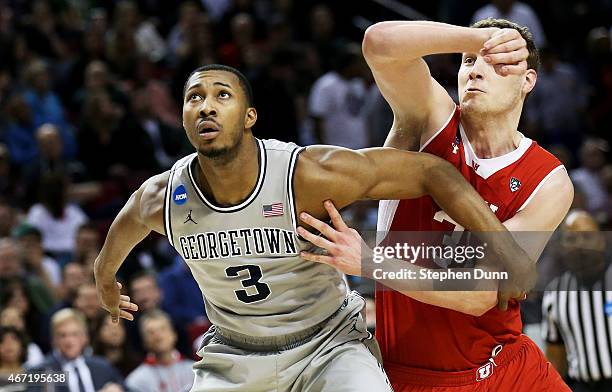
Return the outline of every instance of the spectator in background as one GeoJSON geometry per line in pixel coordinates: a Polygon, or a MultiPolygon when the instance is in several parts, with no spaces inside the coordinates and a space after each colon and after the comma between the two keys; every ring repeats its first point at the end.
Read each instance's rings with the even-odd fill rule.
{"type": "Polygon", "coordinates": [[[0,301],[0,306],[6,306],[7,302],[14,296],[19,299],[19,305],[24,304],[23,312],[26,314],[31,311],[35,314],[41,312],[43,313],[49,310],[53,304],[53,297],[44,284],[39,278],[26,272],[21,263],[20,257],[22,250],[18,242],[11,238],[0,238],[0,289],[4,294],[4,301],[0,301]],[[30,300],[34,307],[29,307],[30,300]],[[11,285],[16,285],[12,289],[11,285]],[[27,304],[22,301],[27,300],[27,304]]]}
{"type": "Polygon", "coordinates": [[[13,94],[8,99],[5,109],[7,120],[4,131],[2,136],[9,150],[9,155],[13,163],[17,165],[24,165],[28,163],[36,157],[38,153],[35,138],[35,128],[32,117],[32,112],[22,94],[13,94]]]}
{"type": "Polygon", "coordinates": [[[111,100],[109,94],[105,91],[97,91],[88,96],[83,113],[83,123],[79,138],[80,155],[79,160],[83,162],[91,179],[99,181],[108,179],[112,177],[126,177],[129,169],[136,170],[154,170],[156,164],[153,149],[145,133],[141,130],[133,127],[125,126],[125,113],[123,109],[111,100]],[[134,146],[138,146],[138,154],[134,154],[134,146]]]}
{"type": "Polygon", "coordinates": [[[23,199],[27,206],[35,204],[39,197],[38,190],[41,178],[44,174],[54,172],[64,172],[71,181],[82,181],[84,177],[84,166],[77,162],[62,158],[64,149],[63,144],[59,130],[56,126],[47,123],[39,127],[36,131],[36,138],[39,154],[36,160],[31,162],[22,170],[22,174],[25,185],[25,193],[23,199]]]}
{"type": "Polygon", "coordinates": [[[18,184],[19,180],[16,170],[10,163],[10,157],[8,147],[4,144],[0,142],[0,194],[4,197],[12,200],[16,200],[19,186],[18,184]]]}
{"type": "Polygon", "coordinates": [[[70,259],[74,250],[76,233],[79,227],[89,219],[77,205],[68,203],[67,192],[68,181],[63,172],[51,172],[42,175],[39,187],[40,203],[34,204],[30,209],[26,218],[28,223],[40,230],[43,237],[43,248],[48,252],[52,253],[62,265],[70,259]]]}
{"type": "Polygon", "coordinates": [[[57,27],[56,18],[48,2],[43,0],[39,0],[32,3],[31,14],[27,15],[24,19],[23,27],[25,39],[28,47],[38,54],[46,58],[55,59],[61,59],[65,54],[67,49],[64,43],[57,33],[57,27]]]}
{"type": "Polygon", "coordinates": [[[73,302],[73,308],[81,313],[85,318],[88,329],[88,336],[93,336],[97,321],[103,312],[98,298],[96,288],[94,283],[88,282],[77,287],[75,298],[73,302]]]}
{"type": "Polygon", "coordinates": [[[101,60],[93,60],[85,67],[83,72],[84,86],[76,91],[71,98],[74,110],[81,112],[90,96],[100,91],[105,91],[111,99],[111,101],[122,107],[127,107],[129,102],[126,96],[116,85],[112,79],[107,64],[101,60]]]}
{"type": "Polygon", "coordinates": [[[0,238],[9,237],[16,223],[17,212],[7,201],[0,197],[0,238]]]}
{"type": "Polygon", "coordinates": [[[62,301],[59,302],[56,310],[66,307],[71,307],[76,296],[78,288],[92,279],[93,275],[87,275],[85,268],[80,264],[76,262],[69,262],[64,266],[61,290],[62,296],[62,301]]]}
{"type": "Polygon", "coordinates": [[[606,253],[606,237],[590,214],[584,211],[572,211],[568,215],[561,229],[561,237],[558,255],[567,271],[549,283],[545,291],[542,306],[547,358],[562,375],[568,375],[571,381],[570,386],[574,392],[606,392],[612,390],[612,352],[610,348],[609,338],[612,334],[612,326],[608,322],[612,309],[608,288],[612,286],[612,269],[610,265],[610,255],[606,253]]]}
{"type": "Polygon", "coordinates": [[[24,98],[30,108],[32,115],[33,126],[38,127],[44,124],[49,123],[56,125],[61,135],[63,146],[63,159],[70,159],[76,157],[76,141],[73,132],[69,127],[64,115],[64,108],[59,98],[51,89],[51,84],[49,72],[47,65],[42,60],[35,60],[26,67],[24,75],[27,87],[24,93],[24,98]]]}
{"type": "Polygon", "coordinates": [[[132,302],[137,304],[141,313],[160,308],[162,296],[162,292],[159,287],[155,276],[147,272],[143,272],[143,273],[133,276],[129,285],[132,302]]]}
{"type": "Polygon", "coordinates": [[[187,265],[182,258],[177,256],[174,260],[174,264],[161,272],[158,277],[160,288],[163,293],[161,305],[164,310],[169,314],[174,324],[188,326],[194,322],[207,321],[204,304],[201,292],[187,265]]]}
{"type": "Polygon", "coordinates": [[[513,0],[492,0],[490,4],[484,6],[476,11],[472,18],[472,24],[476,22],[487,18],[504,19],[514,22],[520,25],[528,27],[533,35],[535,43],[538,48],[542,47],[546,45],[546,37],[542,28],[540,20],[534,10],[527,4],[513,0]]]}
{"type": "Polygon", "coordinates": [[[114,12],[114,28],[116,32],[124,32],[133,34],[133,39],[139,56],[146,58],[153,62],[160,62],[166,55],[166,46],[164,41],[158,32],[155,26],[150,22],[142,19],[137,4],[132,1],[122,0],[117,3],[114,12]]]}
{"type": "Polygon", "coordinates": [[[22,224],[15,229],[14,236],[19,242],[23,251],[22,256],[23,264],[27,273],[31,274],[39,278],[47,287],[49,291],[53,293],[55,298],[59,298],[59,290],[61,283],[61,269],[56,260],[45,255],[42,244],[42,235],[40,231],[34,227],[27,224],[22,224]]]}
{"type": "MultiPolygon", "coordinates": [[[[147,141],[154,153],[155,165],[157,169],[165,170],[169,169],[176,160],[180,152],[182,143],[184,138],[184,133],[175,126],[171,126],[159,117],[160,112],[155,110],[152,103],[160,97],[154,94],[152,90],[160,91],[152,86],[148,86],[151,88],[142,88],[135,90],[132,94],[131,103],[134,116],[131,118],[133,126],[138,129],[135,132],[143,133],[147,135],[147,141]]],[[[169,100],[172,98],[165,91],[161,94],[169,100]]],[[[175,124],[179,123],[177,120],[175,124]]]]}
{"type": "Polygon", "coordinates": [[[581,145],[579,153],[580,163],[580,167],[571,171],[570,176],[573,183],[586,197],[586,207],[591,212],[599,210],[604,206],[606,199],[606,193],[603,187],[600,176],[600,171],[606,163],[606,155],[609,151],[609,144],[605,140],[593,138],[589,138],[581,145]]]}
{"type": "Polygon", "coordinates": [[[42,311],[36,304],[32,295],[24,281],[17,279],[5,280],[0,290],[0,308],[12,308],[18,311],[25,322],[25,331],[30,338],[44,349],[46,348],[46,343],[41,323],[42,317],[41,318],[42,311]]]}
{"type": "Polygon", "coordinates": [[[197,27],[197,24],[201,21],[202,13],[201,7],[194,1],[184,1],[179,7],[179,12],[178,21],[172,28],[167,38],[168,56],[169,63],[175,65],[179,57],[179,52],[185,50],[185,46],[189,44],[189,37],[197,27]]]}
{"type": "Polygon", "coordinates": [[[139,364],[142,360],[133,348],[131,342],[126,339],[127,335],[124,323],[121,319],[117,324],[113,323],[110,314],[105,313],[100,315],[96,323],[93,334],[92,342],[93,354],[103,357],[109,361],[115,368],[119,370],[123,377],[127,377],[139,364]]]}
{"type": "Polygon", "coordinates": [[[533,90],[526,102],[526,110],[525,114],[532,137],[536,138],[541,144],[561,144],[575,148],[580,144],[584,127],[584,112],[586,108],[587,100],[586,87],[579,78],[575,67],[558,59],[557,53],[548,47],[540,49],[541,66],[538,72],[537,84],[538,88],[533,90]]]}
{"type": "Polygon", "coordinates": [[[155,310],[144,314],[139,321],[139,329],[147,351],[147,356],[144,362],[133,371],[126,379],[126,385],[132,390],[138,392],[156,392],[185,391],[191,388],[194,380],[192,366],[194,361],[182,358],[181,354],[176,349],[177,335],[168,316],[163,311],[155,310]]]}
{"type": "Polygon", "coordinates": [[[334,70],[323,75],[316,81],[312,88],[309,99],[309,111],[314,123],[315,141],[319,143],[341,146],[353,149],[358,149],[370,146],[370,141],[364,109],[368,92],[365,80],[363,76],[365,72],[365,63],[359,47],[355,44],[346,46],[336,57],[334,70]]]}
{"type": "Polygon", "coordinates": [[[43,352],[38,345],[30,340],[29,336],[27,336],[26,325],[25,319],[19,310],[13,307],[7,307],[0,310],[0,327],[11,327],[16,329],[27,338],[27,359],[23,367],[32,367],[37,366],[43,362],[44,358],[43,352]]]}
{"type": "MultiPolygon", "coordinates": [[[[84,356],[84,351],[89,339],[84,317],[77,311],[70,309],[62,309],[53,315],[51,322],[51,328],[53,339],[53,351],[46,358],[43,364],[30,370],[37,372],[63,371],[68,373],[68,386],[56,386],[56,391],[97,391],[111,384],[123,385],[123,381],[117,370],[104,359],[96,356],[84,356]]],[[[43,390],[42,386],[39,390],[43,390]]]]}
{"type": "Polygon", "coordinates": [[[23,366],[26,361],[27,355],[27,341],[25,336],[20,331],[13,327],[6,327],[2,326],[0,329],[0,384],[4,381],[12,374],[24,373],[24,368],[23,366]]]}
{"type": "Polygon", "coordinates": [[[100,234],[96,226],[89,222],[88,222],[81,225],[78,229],[76,235],[74,252],[72,261],[79,264],[83,267],[86,276],[93,276],[93,264],[101,248],[100,239],[100,234]]]}

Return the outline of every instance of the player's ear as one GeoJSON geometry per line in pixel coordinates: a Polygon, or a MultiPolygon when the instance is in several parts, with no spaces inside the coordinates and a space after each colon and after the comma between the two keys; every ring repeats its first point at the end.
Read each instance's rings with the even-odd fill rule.
{"type": "Polygon", "coordinates": [[[255,108],[253,107],[249,107],[246,112],[245,119],[245,128],[249,129],[253,127],[255,124],[257,120],[257,113],[255,108]]]}
{"type": "Polygon", "coordinates": [[[536,71],[532,69],[528,69],[526,72],[522,90],[523,94],[525,95],[531,92],[535,86],[536,84],[537,79],[537,75],[536,71]]]}

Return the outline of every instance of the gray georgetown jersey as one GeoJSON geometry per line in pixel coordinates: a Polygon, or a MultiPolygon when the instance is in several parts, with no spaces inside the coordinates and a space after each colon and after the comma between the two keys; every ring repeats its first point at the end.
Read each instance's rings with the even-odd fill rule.
{"type": "Polygon", "coordinates": [[[171,169],[164,203],[164,222],[166,234],[171,244],[184,258],[203,294],[208,317],[212,323],[227,330],[255,337],[281,336],[301,331],[324,321],[340,307],[347,294],[347,288],[341,273],[326,265],[303,260],[299,255],[300,251],[310,249],[312,245],[297,236],[296,220],[292,180],[300,148],[294,144],[271,140],[256,140],[259,156],[259,171],[256,186],[243,202],[235,206],[223,207],[214,204],[196,185],[193,172],[198,169],[196,152],[181,159],[171,169]]]}

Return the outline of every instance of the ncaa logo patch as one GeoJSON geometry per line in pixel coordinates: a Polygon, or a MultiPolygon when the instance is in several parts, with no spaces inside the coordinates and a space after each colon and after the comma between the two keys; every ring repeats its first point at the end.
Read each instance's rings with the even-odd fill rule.
{"type": "Polygon", "coordinates": [[[521,184],[521,182],[517,179],[515,177],[511,177],[509,185],[510,187],[511,192],[515,192],[520,188],[521,184]]]}
{"type": "Polygon", "coordinates": [[[188,198],[186,190],[184,185],[180,184],[175,190],[172,197],[175,204],[180,205],[184,204],[187,202],[188,198]]]}

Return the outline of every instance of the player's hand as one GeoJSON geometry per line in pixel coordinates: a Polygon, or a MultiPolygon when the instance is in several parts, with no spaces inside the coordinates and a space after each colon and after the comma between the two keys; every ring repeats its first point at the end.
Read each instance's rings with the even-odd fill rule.
{"type": "Polygon", "coordinates": [[[524,301],[527,297],[527,293],[519,289],[515,289],[511,291],[506,291],[509,289],[504,287],[500,286],[497,297],[498,299],[498,309],[505,311],[508,309],[508,304],[510,300],[514,299],[518,301],[524,301]]]}
{"type": "Polygon", "coordinates": [[[506,280],[501,280],[499,284],[498,293],[498,308],[503,311],[507,311],[509,301],[513,299],[520,301],[527,299],[527,292],[535,286],[537,278],[537,272],[531,269],[527,269],[523,271],[519,270],[513,270],[507,271],[509,278],[506,280]]]}
{"type": "Polygon", "coordinates": [[[324,222],[304,212],[300,213],[300,220],[318,230],[326,238],[316,235],[301,227],[297,228],[299,234],[304,238],[313,244],[326,250],[327,254],[318,254],[307,252],[301,252],[301,256],[307,260],[327,264],[348,275],[361,276],[361,256],[363,241],[361,237],[357,231],[347,226],[340,214],[331,201],[328,200],[324,202],[324,206],[330,217],[334,227],[330,226],[324,222]]]}
{"type": "Polygon", "coordinates": [[[132,303],[129,296],[119,294],[122,287],[121,283],[115,281],[113,285],[106,286],[97,280],[96,283],[98,294],[102,307],[111,314],[112,323],[118,323],[120,318],[132,321],[135,319],[131,312],[136,312],[138,308],[137,304],[132,303]]]}
{"type": "Polygon", "coordinates": [[[511,28],[495,29],[488,40],[484,43],[480,53],[486,62],[495,66],[496,71],[502,76],[523,74],[527,69],[527,59],[529,55],[526,42],[517,30],[511,28]]]}

